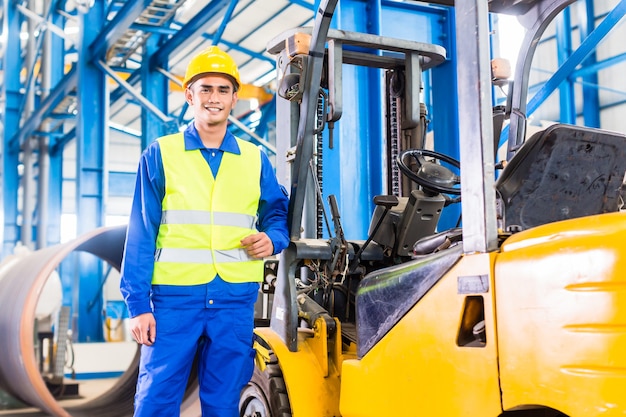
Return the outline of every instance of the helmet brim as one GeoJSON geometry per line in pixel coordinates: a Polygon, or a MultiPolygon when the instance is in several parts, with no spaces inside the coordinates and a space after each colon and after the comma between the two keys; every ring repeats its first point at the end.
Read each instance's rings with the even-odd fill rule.
{"type": "Polygon", "coordinates": [[[206,72],[198,74],[191,78],[188,82],[183,85],[183,88],[188,88],[199,79],[210,75],[219,76],[230,80],[233,85],[235,92],[239,90],[240,86],[236,79],[231,75],[220,72],[206,72]]]}

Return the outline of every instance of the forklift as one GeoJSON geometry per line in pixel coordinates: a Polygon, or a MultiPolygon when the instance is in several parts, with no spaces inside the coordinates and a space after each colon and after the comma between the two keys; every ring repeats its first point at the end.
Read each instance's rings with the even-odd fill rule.
{"type": "MultiPolygon", "coordinates": [[[[626,415],[626,280],[622,271],[626,268],[626,217],[623,212],[626,165],[626,134],[558,123],[526,137],[526,103],[530,63],[537,43],[550,22],[574,0],[457,0],[455,6],[459,89],[459,160],[433,150],[427,136],[428,116],[420,99],[423,74],[447,60],[447,51],[441,46],[367,34],[329,29],[337,0],[322,0],[313,27],[284,32],[268,44],[268,51],[277,57],[278,93],[289,110],[277,116],[289,118],[289,128],[282,131],[290,173],[289,246],[267,269],[265,288],[272,298],[269,324],[255,329],[256,366],[253,377],[240,395],[240,417],[520,416],[577,417],[626,415]],[[335,195],[323,200],[319,174],[323,168],[320,139],[324,131],[329,137],[342,112],[342,63],[384,69],[386,105],[386,194],[376,196],[366,240],[348,238],[340,221],[351,209],[340,211],[335,195]],[[491,89],[494,82],[507,82],[490,59],[487,18],[489,12],[514,13],[531,20],[505,106],[492,106],[491,89]],[[441,213],[455,207],[460,213],[458,225],[441,230],[441,213]],[[497,161],[501,128],[506,120],[509,126],[505,160],[497,161]]],[[[433,2],[452,6],[451,0],[433,2]]]]}

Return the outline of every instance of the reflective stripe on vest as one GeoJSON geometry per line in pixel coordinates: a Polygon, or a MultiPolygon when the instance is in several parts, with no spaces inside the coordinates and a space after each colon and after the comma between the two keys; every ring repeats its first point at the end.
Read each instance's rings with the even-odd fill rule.
{"type": "Polygon", "coordinates": [[[216,179],[200,150],[185,151],[183,133],[158,138],[165,177],[165,195],[162,202],[163,213],[157,239],[157,248],[152,283],[168,285],[195,285],[209,282],[218,274],[224,280],[230,282],[262,281],[264,261],[248,257],[240,242],[244,237],[257,232],[256,227],[258,204],[260,197],[260,183],[261,161],[260,150],[251,143],[237,139],[241,154],[224,153],[216,179]]]}
{"type": "Polygon", "coordinates": [[[257,221],[257,217],[238,213],[227,213],[219,212],[213,213],[213,221],[211,221],[211,213],[197,210],[168,210],[163,212],[161,220],[161,224],[213,224],[218,225],[239,227],[253,229],[257,221]]]}
{"type": "Polygon", "coordinates": [[[218,262],[222,263],[227,262],[236,262],[247,261],[253,259],[249,257],[246,250],[242,249],[236,249],[225,251],[215,250],[215,258],[214,260],[212,251],[199,249],[184,249],[162,248],[157,250],[155,257],[155,261],[164,262],[176,262],[191,263],[210,264],[214,262],[218,262]]]}

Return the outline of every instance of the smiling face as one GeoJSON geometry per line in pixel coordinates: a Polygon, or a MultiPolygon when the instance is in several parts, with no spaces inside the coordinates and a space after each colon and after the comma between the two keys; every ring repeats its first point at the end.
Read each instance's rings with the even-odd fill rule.
{"type": "Polygon", "coordinates": [[[193,107],[196,123],[199,128],[204,127],[216,127],[222,125],[226,127],[229,114],[236,104],[238,98],[232,82],[227,76],[216,74],[208,74],[198,78],[191,83],[185,91],[185,96],[189,105],[193,107]]]}

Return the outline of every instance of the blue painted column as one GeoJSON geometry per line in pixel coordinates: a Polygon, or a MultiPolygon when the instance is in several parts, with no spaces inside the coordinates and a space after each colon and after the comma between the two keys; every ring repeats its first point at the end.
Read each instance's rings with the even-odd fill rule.
{"type": "MultiPolygon", "coordinates": [[[[60,223],[62,211],[62,195],[63,173],[63,163],[62,152],[49,153],[49,174],[48,197],[48,220],[46,238],[46,246],[50,246],[61,242],[61,225],[60,223]]],[[[59,131],[57,134],[61,134],[59,131]]]]}
{"type": "MultiPolygon", "coordinates": [[[[591,127],[600,127],[600,107],[598,89],[598,77],[596,72],[592,72],[582,76],[583,110],[584,125],[591,127]]],[[[595,13],[593,0],[578,1],[577,8],[579,19],[579,31],[581,44],[595,28],[595,13]]],[[[595,49],[582,62],[583,67],[594,66],[597,62],[595,49]]]]}
{"type": "MultiPolygon", "coordinates": [[[[385,1],[383,12],[383,35],[387,36],[440,45],[446,49],[447,57],[445,62],[423,73],[422,77],[424,82],[423,101],[427,108],[429,123],[428,129],[434,136],[434,150],[449,156],[459,159],[459,142],[456,55],[455,23],[453,9],[445,6],[422,5],[385,1]]],[[[456,226],[460,215],[460,204],[455,204],[444,208],[438,227],[440,231],[456,226]]]]}
{"type": "MultiPolygon", "coordinates": [[[[382,122],[384,103],[382,92],[382,71],[377,69],[343,65],[343,116],[334,126],[333,139],[333,149],[329,148],[329,136],[324,137],[324,171],[323,180],[325,205],[329,194],[337,196],[343,229],[350,239],[366,239],[369,226],[369,220],[374,209],[373,196],[383,193],[383,155],[384,135],[382,122]]],[[[336,10],[333,24],[339,29],[380,35],[381,8],[380,1],[341,0],[336,10]]]]}
{"type": "MultiPolygon", "coordinates": [[[[557,51],[558,63],[559,67],[570,57],[572,50],[571,27],[571,17],[570,8],[566,8],[556,19],[556,29],[557,51]]],[[[559,86],[559,92],[560,114],[559,118],[561,123],[576,124],[576,115],[575,96],[573,80],[568,76],[559,86]]]]}
{"type": "MultiPolygon", "coordinates": [[[[265,140],[273,145],[276,145],[276,141],[275,134],[270,134],[269,126],[275,126],[276,118],[276,94],[274,97],[265,104],[261,105],[260,109],[262,113],[258,125],[255,130],[255,134],[256,133],[265,140]]],[[[268,151],[268,155],[272,161],[275,159],[276,155],[268,151]]]]}
{"type": "MultiPolygon", "coordinates": [[[[459,134],[459,126],[456,54],[455,21],[455,16],[452,8],[442,7],[438,9],[439,17],[434,20],[437,24],[433,29],[431,42],[443,46],[447,53],[447,60],[443,63],[430,70],[432,106],[428,107],[431,121],[430,126],[434,136],[434,150],[459,160],[459,141],[464,139],[459,134]]],[[[444,208],[438,224],[438,230],[445,230],[457,226],[461,213],[461,204],[454,204],[444,208]]]]}
{"type": "Polygon", "coordinates": [[[2,229],[0,233],[3,243],[2,258],[12,253],[15,243],[20,237],[17,221],[18,217],[18,189],[19,185],[18,166],[18,151],[11,152],[9,144],[12,138],[19,132],[20,112],[20,105],[22,98],[20,91],[20,72],[23,62],[20,49],[20,29],[23,18],[16,8],[16,3],[12,1],[3,1],[2,33],[6,34],[6,41],[2,68],[4,72],[4,82],[1,87],[2,95],[7,98],[3,117],[4,135],[3,139],[1,196],[2,200],[2,229]]]}
{"type": "MultiPolygon", "coordinates": [[[[386,171],[385,118],[384,112],[386,100],[383,82],[383,70],[343,64],[343,116],[334,126],[333,148],[329,148],[328,133],[324,139],[324,156],[323,193],[325,201],[329,194],[337,195],[343,228],[350,239],[366,239],[371,216],[374,208],[373,197],[387,192],[385,182],[386,171]]],[[[456,72],[454,64],[454,39],[450,35],[454,21],[449,8],[385,1],[342,0],[338,5],[333,22],[334,27],[338,29],[437,44],[445,47],[449,58],[447,62],[423,74],[424,87],[423,96],[432,123],[429,128],[435,130],[436,150],[458,158],[458,123],[456,111],[456,72]]],[[[460,207],[451,206],[444,211],[441,224],[443,228],[454,226],[458,220],[460,207]]]]}
{"type": "MultiPolygon", "coordinates": [[[[61,230],[60,223],[62,212],[62,187],[63,181],[62,168],[63,164],[62,151],[52,153],[50,150],[55,138],[64,134],[62,126],[49,134],[46,142],[40,145],[46,148],[40,151],[40,158],[47,152],[47,175],[48,181],[45,187],[41,190],[41,195],[46,192],[46,205],[38,204],[38,212],[46,211],[45,221],[41,221],[42,215],[38,216],[40,220],[39,229],[46,229],[37,233],[38,247],[45,247],[59,243],[61,239],[61,230]]],[[[64,39],[51,33],[48,46],[51,52],[46,55],[50,62],[44,64],[49,74],[49,90],[44,92],[46,97],[64,77],[65,56],[64,39]]],[[[54,12],[50,17],[52,24],[60,27],[65,27],[65,17],[54,12]]]]}
{"type": "MultiPolygon", "coordinates": [[[[159,72],[154,71],[154,65],[144,65],[141,69],[142,92],[144,97],[158,108],[165,114],[168,114],[168,106],[169,80],[159,72]]],[[[142,138],[141,142],[142,150],[159,137],[172,132],[168,132],[166,126],[158,116],[144,107],[142,107],[142,138]]],[[[158,50],[160,40],[161,36],[154,32],[147,40],[145,47],[143,62],[151,62],[149,57],[158,50]]],[[[167,62],[156,64],[167,70],[167,62]]],[[[184,94],[182,91],[174,94],[184,94]]]]}
{"type": "MultiPolygon", "coordinates": [[[[107,140],[108,100],[105,74],[94,66],[92,59],[102,59],[102,57],[90,57],[89,47],[104,25],[105,17],[104,13],[105,7],[104,0],[97,0],[87,13],[79,15],[81,39],[79,47],[78,74],[78,113],[76,129],[77,151],[77,176],[76,180],[77,194],[77,233],[81,235],[103,225],[105,200],[104,195],[106,177],[105,168],[105,152],[107,140]]],[[[101,284],[103,269],[101,261],[95,257],[84,253],[79,253],[76,258],[77,262],[72,284],[73,290],[73,330],[78,332],[77,338],[79,342],[103,340],[102,321],[102,304],[101,284]]]]}

